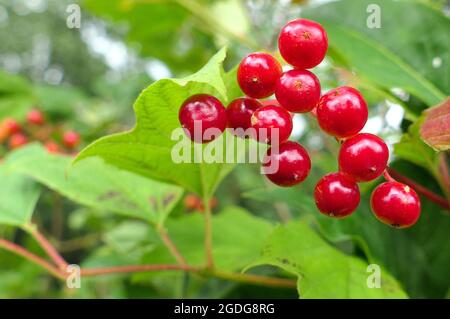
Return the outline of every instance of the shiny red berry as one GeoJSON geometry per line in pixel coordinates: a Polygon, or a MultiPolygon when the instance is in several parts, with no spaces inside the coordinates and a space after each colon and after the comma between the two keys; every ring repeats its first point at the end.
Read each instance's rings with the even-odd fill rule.
{"type": "Polygon", "coordinates": [[[300,70],[294,69],[284,73],[277,82],[275,93],[277,99],[281,106],[291,112],[300,113],[310,112],[318,103],[320,99],[320,83],[317,77],[309,71],[305,70],[300,70]]]}
{"type": "Polygon", "coordinates": [[[344,138],[352,136],[358,133],[364,126],[368,118],[368,110],[366,102],[358,90],[351,87],[343,86],[332,90],[323,95],[321,98],[317,108],[317,119],[320,126],[326,133],[339,138],[344,138]]]}
{"type": "Polygon", "coordinates": [[[80,136],[77,132],[73,131],[68,131],[63,134],[63,143],[66,147],[71,149],[72,148],[76,147],[79,144],[80,140],[80,136]]]}
{"type": "Polygon", "coordinates": [[[14,149],[16,149],[28,143],[28,138],[24,135],[21,133],[16,133],[11,136],[9,140],[9,148],[13,150],[14,149]]]}
{"type": "Polygon", "coordinates": [[[29,124],[37,125],[41,125],[44,124],[45,120],[43,113],[40,110],[34,109],[27,114],[27,120],[29,124]]]}
{"type": "Polygon", "coordinates": [[[380,184],[373,192],[371,196],[371,204],[372,210],[376,217],[383,223],[399,228],[405,228],[411,226],[416,223],[420,216],[421,210],[420,200],[417,194],[413,189],[406,185],[398,182],[391,182],[393,181],[380,184]]]}
{"type": "Polygon", "coordinates": [[[246,130],[252,126],[251,121],[251,117],[256,110],[263,106],[258,100],[251,98],[239,98],[234,100],[228,105],[227,109],[228,127],[234,129],[235,134],[241,136],[245,133],[244,130],[246,130]],[[243,129],[240,132],[239,129],[243,129]]]}
{"type": "Polygon", "coordinates": [[[183,103],[179,111],[179,120],[186,133],[191,140],[200,143],[205,143],[210,142],[216,138],[224,131],[227,125],[227,119],[226,110],[222,103],[218,99],[213,96],[205,94],[198,94],[190,97],[183,103]]]}
{"type": "Polygon", "coordinates": [[[3,120],[3,123],[2,123],[5,128],[8,135],[11,135],[17,133],[21,131],[21,127],[19,123],[15,120],[11,118],[7,118],[3,120]]]}
{"type": "Polygon", "coordinates": [[[263,143],[272,143],[274,142],[281,143],[288,140],[292,131],[293,127],[292,117],[290,113],[281,107],[273,105],[267,105],[256,110],[251,117],[252,128],[255,130],[257,140],[263,143]]]}
{"type": "Polygon", "coordinates": [[[315,188],[314,195],[316,205],[320,212],[331,217],[335,217],[339,218],[347,216],[353,213],[356,209],[360,201],[360,194],[358,186],[355,181],[346,175],[338,172],[329,174],[320,179],[315,188]]]}
{"type": "Polygon", "coordinates": [[[310,172],[311,166],[310,158],[307,152],[300,144],[290,141],[280,144],[277,150],[273,146],[268,150],[264,158],[262,168],[263,173],[267,176],[268,179],[277,185],[285,187],[293,186],[305,180],[310,172]]]}
{"type": "Polygon", "coordinates": [[[359,182],[363,182],[373,180],[382,174],[386,167],[389,156],[389,150],[385,143],[382,139],[375,135],[367,133],[361,133],[345,141],[341,146],[338,159],[340,171],[347,174],[359,182]]]}
{"type": "Polygon", "coordinates": [[[278,38],[278,44],[280,53],[286,62],[300,69],[309,69],[315,67],[324,59],[328,46],[328,42],[327,35],[323,27],[319,23],[305,19],[297,19],[290,22],[283,27],[278,38]]]}
{"type": "Polygon", "coordinates": [[[238,67],[237,78],[240,87],[244,93],[250,97],[257,98],[264,98],[274,94],[276,83],[282,72],[282,66],[274,57],[266,53],[258,53],[260,52],[250,54],[243,59],[238,67]]]}

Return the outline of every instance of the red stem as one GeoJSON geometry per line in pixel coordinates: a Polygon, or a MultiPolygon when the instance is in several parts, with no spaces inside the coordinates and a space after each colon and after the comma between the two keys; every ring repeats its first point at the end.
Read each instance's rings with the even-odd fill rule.
{"type": "Polygon", "coordinates": [[[158,232],[165,245],[180,265],[187,265],[187,263],[185,259],[172,240],[166,230],[162,227],[158,227],[158,232]]]}
{"type": "Polygon", "coordinates": [[[101,268],[85,269],[81,269],[81,276],[95,276],[111,274],[118,273],[128,273],[145,272],[154,271],[177,270],[182,270],[186,271],[197,272],[202,269],[185,265],[181,265],[173,264],[175,265],[167,264],[167,265],[163,264],[161,265],[137,265],[121,266],[101,268]]]}
{"type": "Polygon", "coordinates": [[[32,253],[20,246],[14,243],[4,239],[0,239],[0,247],[4,248],[4,249],[22,257],[40,266],[56,277],[65,280],[65,273],[48,262],[42,258],[32,253]]]}
{"type": "Polygon", "coordinates": [[[419,193],[426,197],[431,201],[432,201],[445,209],[450,211],[450,204],[445,198],[438,195],[434,193],[425,187],[412,180],[407,177],[403,176],[402,174],[391,168],[387,168],[388,173],[385,176],[387,180],[393,177],[397,180],[401,182],[406,184],[414,189],[419,193]]]}
{"type": "Polygon", "coordinates": [[[37,229],[32,226],[31,226],[27,228],[29,232],[35,239],[40,245],[42,248],[58,267],[58,268],[62,270],[66,270],[68,265],[68,264],[64,259],[53,246],[37,229]]]}

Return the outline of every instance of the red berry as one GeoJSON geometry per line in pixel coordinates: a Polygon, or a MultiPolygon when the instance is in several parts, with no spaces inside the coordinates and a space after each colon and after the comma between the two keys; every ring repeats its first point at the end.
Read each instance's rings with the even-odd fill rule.
{"type": "MultiPolygon", "coordinates": [[[[258,100],[250,98],[239,98],[234,100],[228,105],[227,109],[228,127],[235,129],[233,130],[240,129],[246,130],[252,126],[251,121],[251,117],[255,110],[263,106],[258,100]]],[[[236,135],[243,136],[243,132],[239,132],[235,131],[236,135]]]]}
{"type": "Polygon", "coordinates": [[[312,68],[319,64],[324,59],[328,46],[328,41],[326,33],[322,26],[316,22],[304,19],[297,19],[290,22],[283,27],[278,38],[278,44],[280,53],[285,61],[297,68],[304,69],[312,68]]]}
{"type": "Polygon", "coordinates": [[[190,97],[183,103],[179,111],[179,120],[186,133],[191,140],[200,143],[205,143],[210,142],[216,138],[220,133],[224,131],[227,125],[227,119],[226,110],[222,103],[218,99],[213,96],[205,94],[198,94],[190,97]]]}
{"type": "Polygon", "coordinates": [[[11,118],[7,118],[3,120],[3,125],[6,129],[9,136],[10,135],[17,133],[21,130],[21,127],[19,123],[15,120],[11,118]]]}
{"type": "Polygon", "coordinates": [[[307,177],[311,168],[311,163],[310,158],[307,152],[300,144],[288,140],[287,142],[280,144],[278,151],[272,146],[267,152],[263,161],[262,170],[269,180],[280,186],[286,187],[293,186],[305,180],[307,177]]]}
{"type": "Polygon", "coordinates": [[[320,127],[327,133],[333,136],[340,138],[350,137],[358,133],[364,126],[368,118],[368,112],[367,105],[360,92],[353,88],[344,86],[332,90],[323,95],[317,107],[317,117],[320,127]]]}
{"type": "Polygon", "coordinates": [[[48,152],[51,153],[58,153],[60,150],[59,146],[56,142],[52,141],[49,141],[45,143],[45,147],[48,152]]]}
{"type": "Polygon", "coordinates": [[[375,135],[367,133],[362,133],[348,139],[342,145],[339,154],[339,167],[340,171],[349,175],[359,182],[369,181],[374,179],[381,175],[385,169],[389,158],[389,152],[388,148],[382,139],[375,135]]]}
{"type": "Polygon", "coordinates": [[[264,98],[274,94],[276,83],[282,72],[282,66],[274,57],[266,53],[252,53],[245,57],[240,63],[237,74],[238,83],[243,92],[247,95],[254,98],[264,98]]]}
{"type": "Polygon", "coordinates": [[[73,131],[68,131],[63,134],[63,142],[66,147],[71,149],[75,147],[79,144],[80,140],[80,136],[77,132],[73,131]]]}
{"type": "Polygon", "coordinates": [[[300,113],[310,112],[318,103],[320,99],[320,83],[317,77],[309,71],[305,70],[298,70],[294,69],[284,73],[277,82],[275,93],[277,99],[281,106],[291,112],[300,113]]]}
{"type": "Polygon", "coordinates": [[[373,192],[371,196],[371,204],[372,210],[376,217],[382,222],[398,228],[405,228],[414,225],[420,216],[421,208],[420,200],[417,194],[413,189],[406,185],[398,182],[391,182],[393,181],[380,184],[373,192]]]}
{"type": "Polygon", "coordinates": [[[344,174],[337,172],[339,173],[333,173],[326,175],[320,179],[315,188],[314,194],[316,205],[320,212],[331,217],[335,217],[339,218],[347,216],[353,213],[356,209],[360,201],[360,194],[358,186],[354,180],[344,174]]]}
{"type": "Polygon", "coordinates": [[[45,121],[43,113],[40,110],[34,109],[27,114],[27,120],[29,124],[40,125],[44,124],[45,121]]]}
{"type": "Polygon", "coordinates": [[[201,208],[202,203],[201,199],[197,196],[192,194],[189,194],[185,196],[184,201],[184,206],[186,210],[195,210],[199,209],[200,206],[201,208]]]}
{"type": "Polygon", "coordinates": [[[24,135],[20,133],[16,133],[11,136],[9,140],[9,148],[12,149],[16,149],[28,143],[28,138],[24,135]]]}
{"type": "Polygon", "coordinates": [[[267,105],[256,110],[251,117],[252,126],[255,130],[257,140],[263,143],[271,143],[276,142],[281,143],[288,140],[293,128],[292,117],[290,113],[283,108],[273,105],[267,105]]]}

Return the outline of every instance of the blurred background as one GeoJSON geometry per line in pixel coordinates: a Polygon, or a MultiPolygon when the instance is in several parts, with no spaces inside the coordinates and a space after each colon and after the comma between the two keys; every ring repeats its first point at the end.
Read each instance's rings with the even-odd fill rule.
{"type": "MultiPolygon", "coordinates": [[[[450,6],[447,1],[400,1],[402,6],[392,5],[393,1],[378,1],[381,9],[381,34],[361,24],[371,13],[364,10],[371,1],[358,1],[271,0],[184,0],[162,1],[130,0],[0,0],[0,119],[13,119],[25,126],[30,109],[42,111],[48,126],[30,137],[48,147],[50,139],[63,152],[71,155],[101,136],[130,129],[134,124],[133,102],[144,88],[162,78],[187,76],[200,68],[224,45],[229,49],[224,68],[231,70],[249,52],[260,50],[276,53],[278,32],[285,23],[293,18],[304,17],[326,22],[325,27],[331,38],[329,53],[324,62],[314,69],[321,82],[323,92],[342,84],[353,85],[362,91],[370,107],[370,117],[364,131],[380,135],[390,146],[392,167],[443,196],[446,190],[427,167],[403,149],[395,153],[393,145],[402,141],[419,118],[422,111],[438,103],[398,72],[396,65],[427,80],[445,95],[449,96],[449,22],[450,6]],[[80,134],[80,142],[75,148],[64,146],[64,134],[67,130],[80,134]],[[366,48],[365,38],[375,45],[366,48]],[[80,28],[76,26],[78,9],[80,28]],[[352,32],[339,32],[345,27],[352,32]]],[[[363,197],[357,215],[343,221],[330,220],[317,214],[311,193],[317,180],[327,172],[336,171],[339,145],[331,138],[321,134],[313,117],[296,115],[293,137],[308,148],[314,163],[312,174],[301,188],[283,189],[270,185],[261,177],[257,166],[240,165],[225,179],[215,196],[215,212],[229,205],[237,205],[269,221],[280,222],[301,218],[312,220],[324,238],[344,252],[379,262],[397,279],[410,297],[449,297],[450,272],[449,212],[423,199],[423,216],[415,227],[402,231],[391,229],[373,219],[369,205],[369,193],[380,181],[362,184],[363,197]]],[[[108,298],[149,297],[298,297],[295,291],[267,289],[214,280],[187,287],[181,278],[154,278],[148,275],[110,276],[91,280],[79,290],[68,290],[37,267],[0,249],[0,297],[79,297],[108,298]]],[[[142,239],[148,230],[143,224],[90,207],[81,206],[45,187],[38,203],[34,217],[65,257],[72,261],[95,265],[114,263],[116,256],[151,245],[150,238],[142,239]]],[[[199,213],[190,194],[184,194],[172,213],[172,218],[199,213]]],[[[0,225],[1,236],[12,238],[33,250],[37,246],[20,231],[0,225]]],[[[2,157],[10,152],[8,141],[3,138],[0,153],[2,157]]]]}

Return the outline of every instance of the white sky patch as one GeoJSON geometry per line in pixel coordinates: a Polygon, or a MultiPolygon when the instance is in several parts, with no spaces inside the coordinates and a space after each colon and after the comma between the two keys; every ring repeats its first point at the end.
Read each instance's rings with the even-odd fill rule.
{"type": "Polygon", "coordinates": [[[398,104],[390,102],[391,101],[386,100],[385,102],[388,107],[388,111],[386,112],[385,119],[387,124],[392,128],[397,130],[400,129],[400,126],[402,122],[404,115],[404,110],[402,106],[398,104]]]}
{"type": "Polygon", "coordinates": [[[99,25],[93,23],[84,25],[81,31],[82,38],[87,44],[92,51],[104,57],[105,61],[108,65],[110,67],[115,70],[127,69],[128,63],[131,59],[131,55],[126,45],[120,41],[114,40],[107,36],[105,28],[99,25]]]}
{"type": "Polygon", "coordinates": [[[295,114],[293,118],[293,129],[291,135],[292,138],[297,139],[301,137],[304,133],[306,128],[307,123],[305,119],[302,115],[298,114],[295,114]]]}
{"type": "Polygon", "coordinates": [[[433,58],[432,62],[432,66],[435,68],[440,68],[442,65],[442,58],[438,57],[434,57],[436,58],[433,58]]]}
{"type": "Polygon", "coordinates": [[[162,62],[158,60],[151,60],[145,63],[145,70],[148,76],[154,80],[156,81],[165,78],[170,78],[172,75],[169,68],[162,62]]]}
{"type": "Polygon", "coordinates": [[[370,117],[366,123],[366,124],[362,130],[362,132],[367,133],[375,134],[376,135],[380,133],[383,128],[383,120],[381,116],[373,116],[375,117],[370,117]]]}

